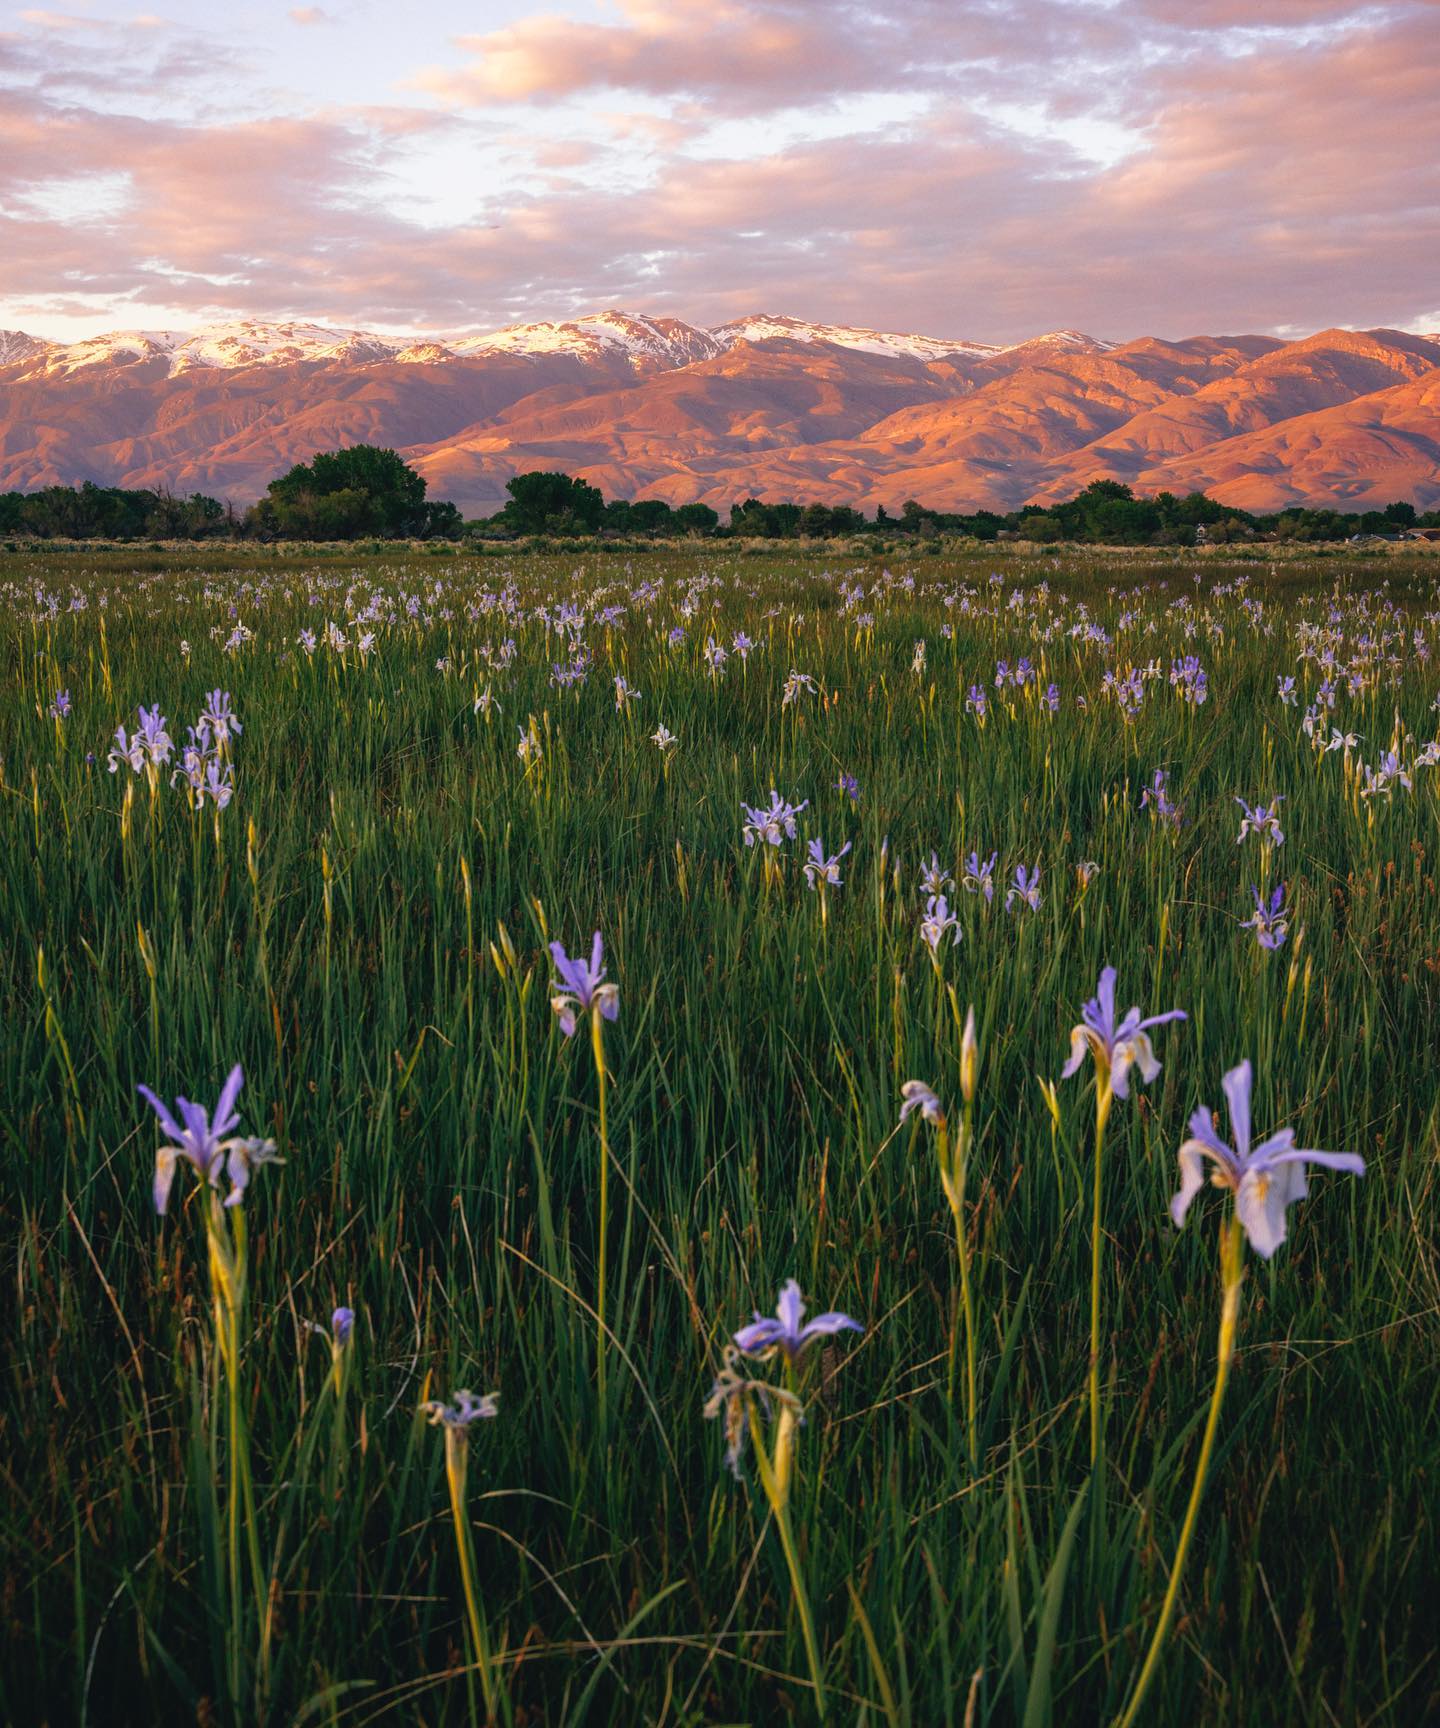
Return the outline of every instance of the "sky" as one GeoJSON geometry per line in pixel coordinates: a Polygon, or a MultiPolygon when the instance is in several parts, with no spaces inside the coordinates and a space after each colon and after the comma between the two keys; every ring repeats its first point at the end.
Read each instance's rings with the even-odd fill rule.
{"type": "Polygon", "coordinates": [[[191,328],[217,320],[298,318],[381,331],[463,333],[617,306],[708,326],[757,310],[961,340],[1012,341],[1061,327],[1109,337],[1308,332],[1333,325],[1440,328],[1440,0],[871,0],[553,0],[547,9],[511,0],[184,1],[167,9],[81,0],[54,10],[0,0],[0,326],[65,341],[119,328],[191,328]]]}

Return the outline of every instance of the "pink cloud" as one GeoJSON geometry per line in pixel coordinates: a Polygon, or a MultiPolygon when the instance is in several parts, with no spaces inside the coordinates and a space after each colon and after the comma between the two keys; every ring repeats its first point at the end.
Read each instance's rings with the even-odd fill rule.
{"type": "MultiPolygon", "coordinates": [[[[108,111],[154,61],[90,65],[84,101],[66,64],[62,91],[37,80],[34,45],[0,36],[0,296],[32,305],[91,293],[173,307],[446,328],[483,326],[617,302],[709,323],[758,308],[963,337],[1016,338],[1062,324],[1110,336],[1411,321],[1432,304],[1440,232],[1440,116],[1430,64],[1434,8],[1402,5],[1365,30],[1334,27],[1340,10],[1319,0],[1273,0],[1259,13],[1269,25],[1307,25],[1306,35],[1249,36],[1215,52],[1216,30],[1258,16],[1227,0],[1203,13],[1168,0],[1108,11],[1030,0],[1006,13],[921,0],[869,9],[733,0],[714,8],[629,0],[605,26],[540,16],[469,41],[451,93],[467,102],[553,101],[603,89],[623,93],[601,122],[650,154],[651,183],[606,174],[606,143],[550,119],[538,134],[506,123],[506,148],[529,150],[535,173],[521,191],[488,203],[483,221],[440,229],[414,220],[390,175],[404,152],[444,138],[449,173],[471,139],[480,178],[487,135],[467,112],[405,106],[187,123],[108,111]],[[691,150],[713,114],[754,114],[876,87],[929,91],[931,110],[908,123],[721,161],[691,150]],[[1012,130],[995,116],[1021,100],[1042,113],[1123,121],[1144,147],[1104,169],[1055,138],[1012,130]],[[49,186],[119,169],[127,176],[124,214],[48,222],[34,202],[49,186]],[[1146,50],[1159,56],[1142,76],[1098,82],[1083,71],[1146,50]],[[665,114],[625,111],[625,92],[671,103],[665,114]]],[[[207,44],[177,36],[164,47],[179,77],[201,78],[207,44]]]]}

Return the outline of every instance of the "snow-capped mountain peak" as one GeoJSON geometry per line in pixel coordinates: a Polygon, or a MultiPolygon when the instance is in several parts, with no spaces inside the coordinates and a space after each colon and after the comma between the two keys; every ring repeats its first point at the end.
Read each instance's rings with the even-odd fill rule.
{"type": "Polygon", "coordinates": [[[866,328],[820,324],[785,316],[760,313],[742,317],[712,329],[709,334],[727,348],[740,341],[755,342],[780,339],[810,344],[822,343],[884,356],[897,356],[929,361],[940,360],[952,355],[983,356],[999,352],[995,346],[967,340],[949,340],[918,335],[881,332],[866,328]]]}
{"type": "Polygon", "coordinates": [[[534,355],[572,353],[591,358],[607,353],[678,366],[714,356],[722,347],[708,333],[674,319],[636,315],[617,310],[608,310],[568,320],[546,321],[509,326],[494,332],[458,339],[449,344],[453,353],[463,356],[492,352],[508,352],[534,355]]]}
{"type": "Polygon", "coordinates": [[[1103,353],[1115,346],[1073,330],[1060,330],[1015,344],[1001,345],[814,322],[782,315],[755,313],[706,330],[671,317],[633,313],[611,308],[567,319],[528,322],[474,335],[390,335],[305,321],[234,320],[205,326],[195,331],[121,330],[66,344],[0,330],[0,366],[21,365],[59,378],[92,368],[163,364],[171,377],[198,369],[225,370],[310,363],[358,366],[381,363],[432,364],[504,354],[534,357],[572,355],[585,362],[620,361],[641,372],[683,367],[719,356],[740,343],[799,342],[930,364],[956,358],[981,359],[1020,353],[1103,353]]]}

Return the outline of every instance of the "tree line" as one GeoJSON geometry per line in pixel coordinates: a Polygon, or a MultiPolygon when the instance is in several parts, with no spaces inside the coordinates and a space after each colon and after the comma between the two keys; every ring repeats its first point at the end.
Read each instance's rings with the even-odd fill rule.
{"type": "Polygon", "coordinates": [[[1269,514],[1248,513],[1200,494],[1137,497],[1125,483],[1099,479],[1069,500],[1010,511],[942,512],[907,500],[897,514],[880,507],[872,518],[853,507],[746,499],[731,505],[727,524],[708,504],[605,498],[597,487],[560,471],[533,471],[512,477],[503,509],[488,518],[466,521],[452,502],[426,500],[427,482],[393,450],[360,445],[318,454],[269,483],[265,496],[243,512],[198,492],[182,499],[160,490],[105,487],[90,483],[0,494],[0,535],[74,539],[458,539],[499,540],[537,535],[613,538],[736,537],[782,539],[886,536],[998,538],[1119,545],[1184,545],[1265,538],[1310,541],[1343,540],[1359,534],[1393,535],[1412,527],[1440,527],[1440,510],[1422,514],[1404,500],[1364,512],[1295,507],[1269,514]]]}

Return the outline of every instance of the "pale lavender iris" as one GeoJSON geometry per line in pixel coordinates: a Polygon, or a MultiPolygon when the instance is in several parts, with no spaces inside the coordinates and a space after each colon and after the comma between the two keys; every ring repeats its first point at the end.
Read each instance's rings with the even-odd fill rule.
{"type": "Polygon", "coordinates": [[[1041,872],[1038,864],[1032,871],[1022,864],[1015,867],[1011,885],[1007,890],[1004,903],[1006,912],[1012,912],[1016,904],[1026,904],[1031,910],[1038,911],[1041,906],[1040,878],[1041,872]]]}
{"type": "Polygon", "coordinates": [[[1177,1226],[1183,1225],[1189,1206],[1204,1184],[1206,1159],[1213,1163],[1212,1182],[1234,1192],[1236,1213],[1253,1249],[1267,1261],[1286,1238],[1286,1209],[1307,1194],[1306,1166],[1311,1164],[1363,1176],[1366,1166],[1360,1155],[1296,1148],[1293,1130],[1282,1129],[1251,1148],[1252,1067],[1248,1059],[1227,1073],[1221,1083],[1227,1098],[1234,1146],[1219,1139],[1208,1108],[1193,1113],[1190,1136],[1179,1148],[1180,1188],[1171,1200],[1170,1213],[1177,1226]]]}
{"type": "Polygon", "coordinates": [[[550,943],[550,952],[558,976],[552,987],[552,1008],[557,1016],[562,1033],[568,1038],[575,1032],[578,1013],[586,1013],[596,1006],[605,1019],[614,1022],[618,1017],[618,985],[605,982],[602,935],[597,931],[593,935],[592,952],[588,963],[581,957],[570,958],[559,941],[550,943]]]}
{"type": "Polygon", "coordinates": [[[1242,809],[1243,816],[1236,844],[1242,843],[1248,834],[1253,834],[1266,843],[1278,847],[1284,844],[1285,837],[1278,820],[1278,805],[1284,800],[1282,795],[1278,795],[1268,804],[1249,805],[1241,796],[1235,799],[1242,809]]]}
{"type": "Polygon", "coordinates": [[[1122,1100],[1128,1098],[1130,1068],[1138,1066],[1146,1084],[1153,1082],[1162,1067],[1154,1053],[1147,1031],[1154,1026],[1188,1018],[1184,1010],[1174,1010],[1143,1018],[1138,1007],[1132,1007],[1117,1018],[1115,993],[1117,973],[1113,966],[1105,966],[1099,977],[1096,996],[1083,1005],[1080,1022],[1071,1029],[1071,1053],[1062,1071],[1062,1077],[1070,1077],[1078,1071],[1088,1050],[1093,1056],[1102,1080],[1107,1074],[1111,1091],[1122,1100]]]}
{"type": "Polygon", "coordinates": [[[834,1335],[845,1330],[864,1331],[863,1325],[840,1312],[825,1312],[802,1324],[805,1308],[798,1282],[792,1278],[786,1281],[779,1295],[775,1319],[763,1317],[757,1312],[752,1324],[743,1327],[732,1336],[736,1347],[748,1356],[767,1357],[778,1350],[792,1366],[805,1349],[818,1338],[834,1335]]]}
{"type": "Polygon", "coordinates": [[[993,902],[995,888],[993,879],[999,853],[993,850],[987,860],[981,860],[978,851],[972,851],[965,860],[962,885],[966,892],[983,894],[987,903],[993,902]]]}
{"type": "Polygon", "coordinates": [[[808,846],[809,857],[803,867],[809,885],[812,890],[820,884],[841,886],[840,863],[852,848],[852,842],[847,842],[837,854],[827,856],[822,842],[818,837],[809,841],[808,846]]]}
{"type": "Polygon", "coordinates": [[[923,1119],[938,1127],[945,1123],[945,1114],[938,1096],[927,1083],[917,1080],[910,1080],[903,1083],[901,1090],[902,1102],[899,1121],[902,1125],[912,1113],[918,1111],[923,1119]]]}
{"type": "Polygon", "coordinates": [[[497,1392],[477,1397],[471,1390],[462,1388],[453,1393],[451,1404],[432,1399],[419,1406],[432,1426],[442,1425],[450,1429],[464,1430],[477,1421],[497,1418],[499,1413],[497,1392]]]}
{"type": "Polygon", "coordinates": [[[769,807],[741,805],[746,818],[742,826],[742,835],[747,846],[753,846],[758,842],[778,847],[786,837],[794,839],[797,834],[797,818],[808,806],[808,799],[797,805],[782,799],[772,787],[769,807]]]}
{"type": "Polygon", "coordinates": [[[272,1140],[228,1136],[240,1119],[234,1107],[243,1083],[243,1070],[238,1063],[231,1069],[212,1115],[203,1107],[177,1095],[174,1113],[149,1087],[142,1084],[136,1088],[153,1109],[171,1143],[157,1149],[153,1194],[157,1213],[165,1214],[177,1164],[181,1158],[191,1163],[201,1180],[218,1190],[222,1173],[228,1174],[231,1186],[223,1204],[236,1206],[243,1198],[253,1167],[275,1160],[275,1146],[272,1140]]]}
{"type": "Polygon", "coordinates": [[[1285,905],[1286,886],[1282,881],[1275,888],[1267,901],[1256,886],[1251,888],[1255,909],[1250,919],[1241,921],[1241,927],[1252,930],[1260,947],[1273,951],[1281,947],[1288,937],[1289,910],[1285,905]]]}

